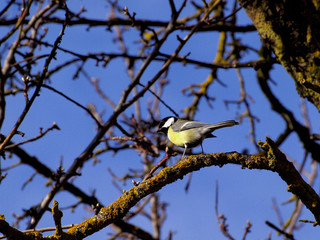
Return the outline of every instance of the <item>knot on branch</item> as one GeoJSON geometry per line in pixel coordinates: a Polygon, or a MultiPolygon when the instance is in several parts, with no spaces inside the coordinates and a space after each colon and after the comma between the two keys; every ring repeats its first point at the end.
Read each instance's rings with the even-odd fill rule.
{"type": "Polygon", "coordinates": [[[59,204],[58,202],[54,200],[53,203],[52,209],[52,213],[56,228],[55,235],[57,236],[61,236],[62,234],[62,228],[61,221],[63,214],[63,213],[59,208],[59,204]]]}
{"type": "Polygon", "coordinates": [[[285,165],[280,164],[284,162],[288,162],[284,153],[283,153],[279,150],[274,142],[274,141],[267,137],[266,138],[266,142],[259,141],[258,144],[262,150],[264,150],[266,153],[266,158],[268,159],[268,163],[271,170],[273,171],[277,171],[277,167],[278,168],[285,165]]]}

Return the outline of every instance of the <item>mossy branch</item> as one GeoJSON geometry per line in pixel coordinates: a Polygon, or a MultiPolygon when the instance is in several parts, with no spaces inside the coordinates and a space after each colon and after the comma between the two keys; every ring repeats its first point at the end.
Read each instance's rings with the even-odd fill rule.
{"type": "MultiPolygon", "coordinates": [[[[252,155],[241,154],[236,152],[193,155],[178,162],[175,166],[163,168],[157,175],[144,181],[139,185],[134,187],[129,190],[124,192],[118,199],[108,206],[101,208],[97,214],[83,222],[71,228],[66,232],[61,235],[68,239],[82,239],[123,218],[133,206],[144,197],[150,194],[158,191],[163,187],[182,178],[190,172],[197,171],[204,167],[217,166],[221,167],[227,164],[234,164],[241,165],[242,168],[255,169],[263,169],[278,173],[279,175],[288,185],[287,190],[300,198],[303,203],[312,213],[315,219],[315,225],[319,225],[320,219],[320,198],[313,188],[304,181],[300,174],[295,168],[292,162],[288,161],[285,155],[276,147],[274,142],[270,139],[266,137],[266,142],[258,142],[259,146],[264,150],[264,154],[252,155]]],[[[13,230],[14,235],[24,234],[11,227],[2,218],[0,222],[0,233],[9,234],[13,230]]],[[[30,239],[30,236],[24,235],[23,239],[30,239]]],[[[36,238],[41,239],[42,237],[38,235],[36,238]]]]}
{"type": "Polygon", "coordinates": [[[146,196],[177,180],[182,178],[189,173],[205,167],[216,166],[222,166],[230,163],[240,165],[244,168],[253,169],[263,169],[277,172],[282,179],[286,182],[288,186],[287,190],[298,196],[307,208],[311,211],[315,218],[317,226],[320,220],[320,199],[316,192],[302,178],[294,166],[279,149],[276,148],[274,143],[271,139],[267,138],[265,143],[259,142],[259,146],[265,151],[265,154],[255,155],[249,155],[241,154],[236,152],[193,155],[188,157],[171,167],[167,167],[163,169],[154,177],[142,182],[140,185],[134,187],[127,191],[114,202],[107,207],[102,208],[98,214],[68,230],[67,233],[73,235],[80,239],[92,234],[113,222],[124,217],[127,212],[139,201],[146,196]]]}
{"type": "Polygon", "coordinates": [[[1,214],[0,217],[0,232],[4,234],[7,238],[8,240],[15,239],[37,239],[34,237],[28,236],[27,234],[23,233],[15,228],[11,227],[8,222],[6,222],[4,215],[1,214]]]}
{"type": "Polygon", "coordinates": [[[292,1],[288,1],[280,0],[276,2],[268,0],[263,2],[257,1],[239,0],[239,2],[251,19],[262,39],[274,53],[281,64],[293,78],[296,84],[296,88],[301,97],[307,98],[320,112],[320,65],[318,60],[320,55],[320,18],[317,1],[306,1],[302,0],[292,1]]]}

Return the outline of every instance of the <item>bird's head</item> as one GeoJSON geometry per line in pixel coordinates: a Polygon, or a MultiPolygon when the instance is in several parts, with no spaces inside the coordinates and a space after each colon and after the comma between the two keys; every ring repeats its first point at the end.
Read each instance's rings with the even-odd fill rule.
{"type": "Polygon", "coordinates": [[[161,120],[159,124],[159,128],[158,128],[157,132],[161,132],[167,134],[169,127],[173,125],[178,119],[176,117],[170,116],[168,117],[167,117],[161,120]]]}

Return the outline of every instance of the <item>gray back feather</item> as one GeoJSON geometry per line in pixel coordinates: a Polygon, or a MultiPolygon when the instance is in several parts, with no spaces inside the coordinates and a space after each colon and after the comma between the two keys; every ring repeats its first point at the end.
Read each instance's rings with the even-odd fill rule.
{"type": "Polygon", "coordinates": [[[207,132],[208,133],[220,128],[233,126],[238,124],[239,123],[233,120],[229,120],[213,124],[210,124],[196,121],[192,121],[182,120],[181,119],[172,125],[172,130],[177,131],[177,132],[195,128],[202,128],[203,133],[207,132]]]}

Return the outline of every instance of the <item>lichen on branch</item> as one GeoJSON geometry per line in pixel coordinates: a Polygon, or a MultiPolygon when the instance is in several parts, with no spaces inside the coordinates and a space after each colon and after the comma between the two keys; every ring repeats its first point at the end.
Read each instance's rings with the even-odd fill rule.
{"type": "Polygon", "coordinates": [[[252,21],[262,39],[274,53],[278,60],[295,81],[297,91],[301,97],[305,97],[316,106],[320,112],[320,66],[319,62],[320,50],[320,18],[317,4],[313,1],[306,1],[302,0],[292,1],[257,1],[239,0],[239,2],[246,12],[252,21]]]}
{"type": "Polygon", "coordinates": [[[178,162],[175,166],[163,168],[157,175],[144,181],[139,185],[134,187],[129,190],[124,192],[117,200],[107,207],[101,208],[99,213],[82,223],[68,230],[68,234],[75,234],[79,237],[83,237],[92,234],[97,231],[115,221],[124,217],[127,212],[140,200],[151,193],[159,191],[163,187],[182,178],[190,172],[197,171],[204,167],[217,166],[221,167],[227,164],[234,164],[241,165],[242,168],[255,169],[262,169],[277,172],[282,179],[286,182],[288,186],[287,190],[298,196],[304,204],[313,214],[317,225],[320,219],[320,199],[316,192],[304,181],[299,173],[291,162],[287,160],[286,156],[277,148],[271,139],[266,138],[266,142],[259,142],[259,146],[265,151],[263,154],[253,155],[240,154],[236,152],[193,155],[178,162]]]}

